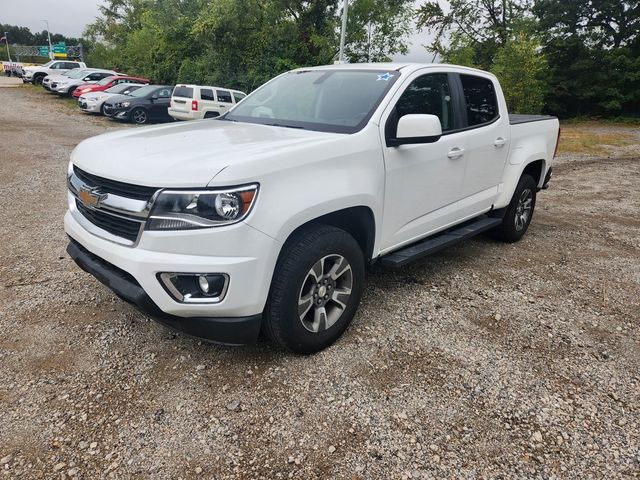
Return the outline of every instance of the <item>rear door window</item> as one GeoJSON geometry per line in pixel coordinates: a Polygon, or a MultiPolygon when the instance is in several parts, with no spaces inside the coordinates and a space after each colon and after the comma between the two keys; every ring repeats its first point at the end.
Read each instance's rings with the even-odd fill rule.
{"type": "Polygon", "coordinates": [[[469,127],[478,126],[492,122],[499,116],[499,111],[497,102],[497,98],[493,82],[489,79],[472,75],[460,75],[465,98],[468,122],[469,127]]]}
{"type": "Polygon", "coordinates": [[[189,98],[193,98],[193,88],[182,86],[177,86],[174,88],[173,95],[174,97],[189,98]]]}
{"type": "Polygon", "coordinates": [[[233,103],[232,97],[230,92],[228,91],[221,90],[217,90],[216,93],[218,100],[218,102],[225,103],[233,103]]]}
{"type": "Polygon", "coordinates": [[[201,89],[200,94],[201,100],[210,101],[215,101],[213,90],[209,89],[201,89]]]}

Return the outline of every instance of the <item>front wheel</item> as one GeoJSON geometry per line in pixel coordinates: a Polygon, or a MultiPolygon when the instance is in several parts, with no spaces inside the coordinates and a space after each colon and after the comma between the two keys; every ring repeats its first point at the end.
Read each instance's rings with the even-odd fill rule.
{"type": "Polygon", "coordinates": [[[523,175],[520,180],[517,186],[511,201],[506,210],[502,224],[491,231],[492,236],[497,239],[509,243],[513,243],[519,241],[525,234],[531,222],[535,208],[536,200],[537,184],[531,175],[523,175]]]}
{"type": "Polygon", "coordinates": [[[133,123],[138,124],[146,124],[148,121],[148,115],[146,111],[144,109],[140,108],[135,108],[131,113],[131,117],[130,117],[133,123]]]}
{"type": "Polygon", "coordinates": [[[276,343],[297,353],[309,354],[322,350],[335,342],[349,326],[360,302],[364,281],[364,257],[359,245],[351,235],[335,227],[321,225],[300,232],[288,242],[283,251],[275,271],[265,315],[264,326],[267,335],[276,343]]]}

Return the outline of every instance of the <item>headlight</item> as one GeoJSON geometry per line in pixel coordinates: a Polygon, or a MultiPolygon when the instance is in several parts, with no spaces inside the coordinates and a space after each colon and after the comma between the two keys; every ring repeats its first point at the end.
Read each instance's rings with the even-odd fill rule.
{"type": "Polygon", "coordinates": [[[130,102],[121,102],[116,105],[117,108],[126,108],[130,106],[130,102]]]}
{"type": "Polygon", "coordinates": [[[178,230],[197,229],[228,225],[242,221],[249,213],[253,205],[258,192],[258,184],[254,184],[227,190],[211,189],[194,191],[166,190],[161,191],[154,202],[146,229],[151,230],[178,230]]]}

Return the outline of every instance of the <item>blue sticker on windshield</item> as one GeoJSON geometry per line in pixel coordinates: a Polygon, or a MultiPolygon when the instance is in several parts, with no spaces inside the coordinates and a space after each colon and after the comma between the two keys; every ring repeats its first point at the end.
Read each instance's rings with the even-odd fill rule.
{"type": "Polygon", "coordinates": [[[377,75],[378,77],[376,81],[389,81],[392,77],[393,79],[394,75],[388,72],[384,74],[379,74],[377,75]]]}

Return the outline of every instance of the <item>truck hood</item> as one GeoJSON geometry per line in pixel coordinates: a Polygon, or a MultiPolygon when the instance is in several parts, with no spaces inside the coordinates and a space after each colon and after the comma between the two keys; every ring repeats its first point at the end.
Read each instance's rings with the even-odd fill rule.
{"type": "Polygon", "coordinates": [[[344,135],[338,134],[209,119],[159,126],[127,129],[94,137],[80,143],[72,153],[71,160],[75,165],[92,174],[123,182],[153,187],[205,187],[220,172],[228,166],[245,162],[266,161],[276,156],[304,150],[309,152],[328,142],[336,141],[344,135]]]}

